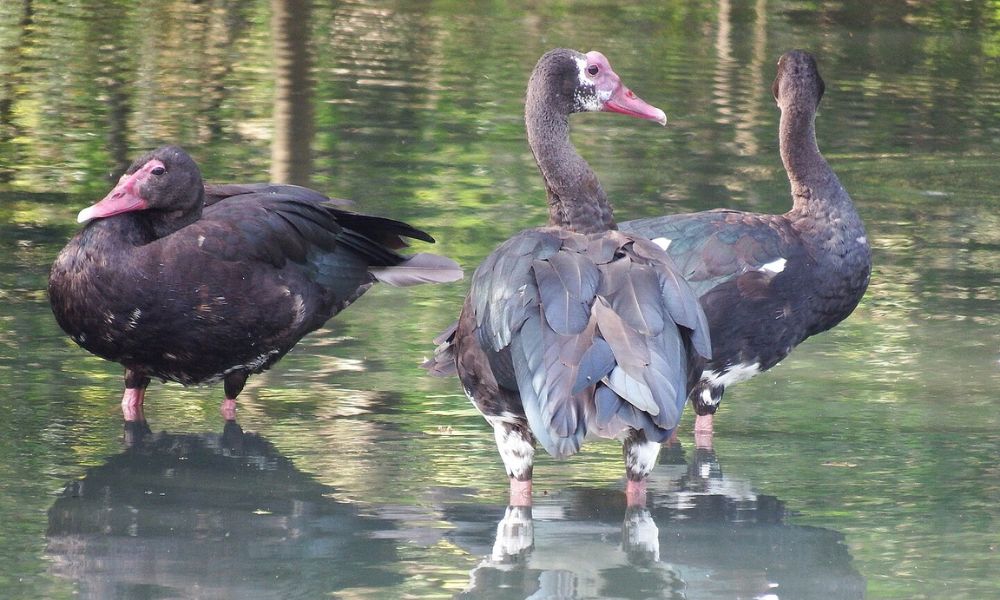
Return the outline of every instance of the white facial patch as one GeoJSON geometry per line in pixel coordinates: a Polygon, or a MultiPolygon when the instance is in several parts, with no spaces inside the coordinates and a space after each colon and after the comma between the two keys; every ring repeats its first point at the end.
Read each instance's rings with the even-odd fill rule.
{"type": "Polygon", "coordinates": [[[601,92],[596,89],[594,82],[587,73],[588,61],[584,58],[575,58],[578,65],[578,74],[579,84],[574,99],[576,104],[582,111],[593,112],[597,112],[601,111],[604,103],[611,96],[610,92],[601,92]],[[595,91],[591,94],[589,93],[585,94],[580,91],[586,89],[595,91]]]}
{"type": "Polygon", "coordinates": [[[761,266],[758,270],[764,272],[775,274],[781,273],[784,270],[786,262],[787,262],[785,258],[779,258],[761,266]]]}
{"type": "Polygon", "coordinates": [[[583,86],[592,85],[592,82],[587,72],[588,63],[587,58],[583,57],[581,58],[574,58],[578,65],[578,74],[580,85],[583,86]]]}

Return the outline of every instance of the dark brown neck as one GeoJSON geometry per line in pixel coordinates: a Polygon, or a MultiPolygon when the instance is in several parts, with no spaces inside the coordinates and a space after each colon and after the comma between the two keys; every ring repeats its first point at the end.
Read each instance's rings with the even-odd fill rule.
{"type": "Polygon", "coordinates": [[[197,221],[201,218],[202,212],[203,198],[194,210],[188,211],[181,210],[172,212],[166,211],[161,212],[147,211],[147,219],[157,239],[167,236],[197,221]]]}
{"type": "Polygon", "coordinates": [[[582,233],[591,233],[616,229],[611,207],[598,179],[587,163],[577,152],[570,141],[568,114],[562,114],[551,107],[556,103],[546,101],[529,89],[525,118],[529,144],[546,185],[549,213],[549,224],[582,233]]]}
{"type": "Polygon", "coordinates": [[[123,246],[143,246],[153,241],[157,238],[148,221],[140,213],[132,212],[95,220],[87,224],[80,234],[81,246],[98,253],[106,253],[123,246]]]}
{"type": "Polygon", "coordinates": [[[791,187],[794,207],[785,215],[792,221],[802,234],[820,240],[826,245],[839,244],[854,247],[864,246],[867,257],[867,241],[862,221],[849,195],[819,150],[815,133],[815,110],[793,105],[783,108],[779,128],[780,153],[791,187]]]}
{"type": "Polygon", "coordinates": [[[846,203],[850,205],[850,200],[833,171],[820,152],[817,144],[815,130],[815,110],[793,105],[782,109],[779,128],[780,154],[790,182],[794,205],[793,212],[808,212],[816,210],[815,204],[820,201],[825,205],[846,203]]]}

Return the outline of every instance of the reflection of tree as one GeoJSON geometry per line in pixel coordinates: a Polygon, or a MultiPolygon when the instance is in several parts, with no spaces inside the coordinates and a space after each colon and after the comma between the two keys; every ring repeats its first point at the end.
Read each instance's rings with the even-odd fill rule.
{"type": "MultiPolygon", "coordinates": [[[[132,64],[129,58],[128,40],[120,34],[126,28],[127,18],[123,12],[103,18],[86,20],[90,25],[88,50],[95,52],[94,62],[97,70],[93,79],[98,89],[97,99],[102,103],[106,121],[100,129],[107,133],[106,148],[112,162],[110,178],[114,182],[125,171],[131,161],[129,143],[129,119],[131,94],[132,64]]],[[[84,7],[88,11],[97,11],[100,7],[93,5],[84,7]]],[[[94,4],[103,4],[102,0],[94,0],[94,4]]]]}
{"type": "Polygon", "coordinates": [[[397,559],[393,541],[371,538],[371,531],[393,529],[393,523],[360,515],[356,507],[333,500],[334,490],[301,473],[265,439],[228,422],[222,434],[153,434],[135,422],[127,430],[128,450],[87,471],[83,478],[70,483],[49,511],[48,550],[55,573],[77,581],[83,598],[131,597],[143,590],[155,590],[157,596],[215,598],[244,596],[258,598],[319,597],[344,588],[375,588],[399,583],[400,578],[384,568],[397,559]]]}
{"type": "Polygon", "coordinates": [[[238,93],[232,84],[233,74],[240,56],[238,48],[247,41],[248,19],[246,13],[248,9],[244,0],[214,0],[208,3],[208,10],[204,17],[204,66],[201,70],[204,76],[205,99],[202,110],[208,134],[207,138],[210,143],[227,143],[231,138],[225,134],[231,131],[232,125],[229,121],[226,105],[232,102],[238,93]]]}
{"type": "Polygon", "coordinates": [[[311,27],[310,12],[311,0],[271,0],[272,33],[274,49],[275,89],[273,118],[274,128],[271,146],[271,181],[309,186],[312,168],[312,142],[313,134],[312,81],[309,36],[311,27]]]}
{"type": "Polygon", "coordinates": [[[20,16],[17,20],[16,33],[12,33],[13,40],[7,40],[0,36],[0,50],[6,64],[0,63],[0,113],[0,183],[7,183],[11,181],[15,172],[11,167],[16,162],[18,155],[12,141],[21,131],[14,118],[14,108],[19,96],[23,94],[23,90],[19,89],[24,79],[23,63],[30,40],[33,21],[33,0],[22,0],[20,16]]]}

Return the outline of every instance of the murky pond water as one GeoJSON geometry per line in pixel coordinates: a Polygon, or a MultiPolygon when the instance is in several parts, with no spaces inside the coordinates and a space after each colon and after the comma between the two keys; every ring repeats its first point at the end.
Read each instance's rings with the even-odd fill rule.
{"type": "Polygon", "coordinates": [[[0,3],[0,401],[0,598],[51,598],[363,598],[980,598],[1000,597],[1000,202],[1000,19],[992,3],[750,1],[520,4],[400,2],[296,2],[23,0],[0,3]],[[456,380],[427,378],[418,367],[436,334],[456,316],[467,285],[375,290],[305,341],[240,396],[238,426],[218,417],[222,389],[153,384],[147,397],[148,429],[123,427],[119,410],[121,369],[81,351],[57,329],[44,293],[48,265],[75,229],[75,212],[105,194],[115,170],[140,152],[167,141],[187,146],[212,181],[294,180],[355,201],[358,209],[412,221],[439,239],[435,249],[473,268],[501,239],[545,219],[544,191],[524,139],[521,111],[526,78],[539,54],[554,46],[602,50],[632,89],[668,113],[668,128],[606,114],[574,118],[574,142],[600,176],[621,219],[723,206],[782,213],[790,201],[777,150],[777,112],[769,90],[777,56],[793,46],[814,51],[828,87],[816,124],[821,148],[860,208],[874,249],[873,285],[856,313],[837,329],[804,343],[778,368],[727,392],[712,450],[695,448],[688,428],[653,472],[648,511],[625,510],[619,445],[595,442],[568,463],[539,459],[533,511],[507,510],[505,478],[490,430],[466,400],[456,380]]]}

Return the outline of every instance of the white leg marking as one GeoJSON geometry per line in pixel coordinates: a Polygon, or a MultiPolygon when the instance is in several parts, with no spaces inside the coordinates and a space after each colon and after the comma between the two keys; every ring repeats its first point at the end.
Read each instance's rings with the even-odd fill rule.
{"type": "Polygon", "coordinates": [[[635,442],[630,445],[626,458],[626,472],[640,478],[646,478],[656,465],[657,458],[662,445],[658,443],[647,441],[635,442]]]}
{"type": "Polygon", "coordinates": [[[494,431],[497,447],[509,476],[522,480],[532,468],[533,462],[534,449],[528,440],[524,439],[520,433],[498,422],[494,427],[494,431]]]}
{"type": "Polygon", "coordinates": [[[713,406],[717,404],[717,400],[714,399],[711,392],[711,388],[707,388],[702,391],[701,398],[703,404],[707,406],[713,406]]]}

